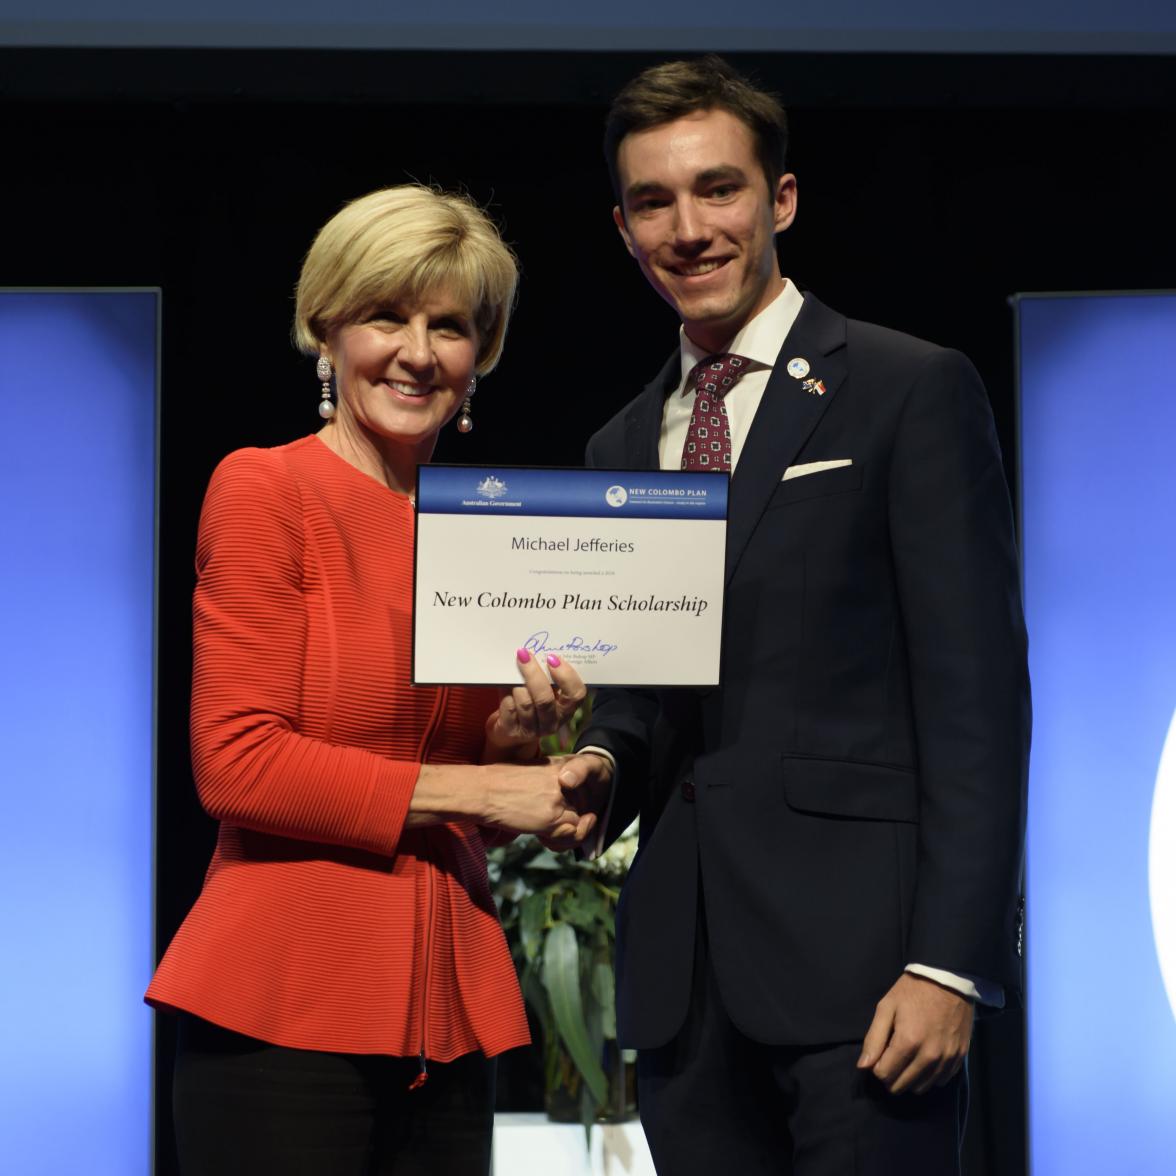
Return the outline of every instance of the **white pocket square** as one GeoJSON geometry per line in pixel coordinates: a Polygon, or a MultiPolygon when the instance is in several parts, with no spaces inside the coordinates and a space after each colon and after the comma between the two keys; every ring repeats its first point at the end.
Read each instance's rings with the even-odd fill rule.
{"type": "Polygon", "coordinates": [[[835,459],[831,460],[812,462],[788,467],[782,476],[782,481],[788,480],[833,469],[852,466],[852,459],[835,459]]]}

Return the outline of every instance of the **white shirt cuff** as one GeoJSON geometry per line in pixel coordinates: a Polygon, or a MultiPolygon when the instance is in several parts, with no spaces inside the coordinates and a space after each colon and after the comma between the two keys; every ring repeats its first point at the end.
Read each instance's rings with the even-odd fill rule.
{"type": "Polygon", "coordinates": [[[592,835],[579,847],[579,851],[586,860],[594,860],[601,855],[606,847],[604,843],[607,830],[612,811],[617,779],[617,766],[615,758],[611,752],[599,746],[589,745],[577,750],[576,754],[594,754],[603,758],[610,764],[612,772],[609,799],[604,811],[592,835]]]}
{"type": "Polygon", "coordinates": [[[1005,994],[1002,986],[981,978],[965,974],[959,974],[942,969],[916,963],[910,963],[905,968],[906,972],[931,980],[964,996],[979,1003],[1001,1009],[1005,1003],[1005,994]]]}

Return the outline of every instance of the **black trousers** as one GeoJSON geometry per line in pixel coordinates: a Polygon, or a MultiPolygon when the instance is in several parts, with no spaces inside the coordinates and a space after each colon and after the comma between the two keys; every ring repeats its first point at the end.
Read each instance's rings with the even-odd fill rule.
{"type": "Polygon", "coordinates": [[[340,1054],[283,1048],[226,1030],[181,1013],[173,1090],[173,1109],[182,1176],[258,1176],[263,1173],[308,1176],[489,1176],[495,1083],[495,1063],[476,1052],[446,1064],[429,1062],[427,1083],[415,1090],[408,1090],[420,1067],[415,1059],[340,1054]]]}
{"type": "Polygon", "coordinates": [[[967,1106],[966,1068],[949,1083],[922,1095],[890,1095],[873,1076],[856,1070],[861,1041],[810,1048],[763,1045],[743,1036],[727,1015],[710,961],[705,924],[700,904],[690,1007],[683,1028],[666,1046],[638,1053],[638,1077],[641,1118],[657,1171],[664,1176],[712,1176],[723,1173],[741,1176],[959,1176],[959,1152],[967,1106]]]}

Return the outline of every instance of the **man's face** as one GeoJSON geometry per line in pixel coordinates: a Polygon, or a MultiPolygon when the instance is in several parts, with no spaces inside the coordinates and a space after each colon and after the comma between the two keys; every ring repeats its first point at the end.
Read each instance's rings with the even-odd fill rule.
{"type": "Polygon", "coordinates": [[[783,284],[775,254],[774,235],[791,224],[796,208],[796,180],[790,173],[779,178],[770,193],[756,155],[751,130],[726,110],[712,108],[627,136],[620,143],[617,160],[623,204],[614,209],[614,219],[627,247],[654,289],[675,308],[691,340],[709,350],[718,350],[780,292],[783,284]]]}

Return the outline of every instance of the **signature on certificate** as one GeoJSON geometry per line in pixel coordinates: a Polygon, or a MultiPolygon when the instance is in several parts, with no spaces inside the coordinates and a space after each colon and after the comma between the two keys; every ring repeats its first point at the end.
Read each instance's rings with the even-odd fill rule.
{"type": "Polygon", "coordinates": [[[523,648],[536,655],[545,652],[562,653],[599,653],[603,658],[618,648],[617,644],[598,639],[590,641],[578,635],[569,638],[563,642],[551,643],[550,631],[542,630],[533,634],[523,642],[523,648]]]}

